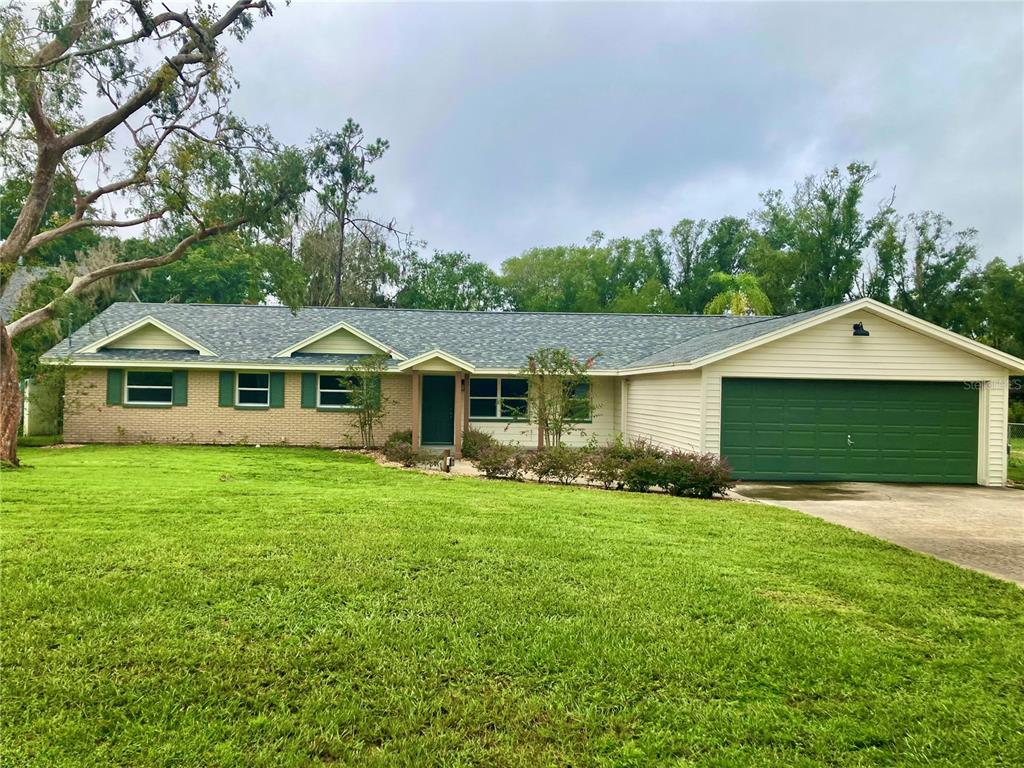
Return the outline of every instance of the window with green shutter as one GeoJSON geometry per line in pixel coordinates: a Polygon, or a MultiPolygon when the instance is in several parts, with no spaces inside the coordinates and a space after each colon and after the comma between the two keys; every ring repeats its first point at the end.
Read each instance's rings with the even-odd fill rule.
{"type": "Polygon", "coordinates": [[[188,370],[176,370],[172,372],[173,405],[178,406],[187,406],[188,370]]]}
{"type": "Polygon", "coordinates": [[[303,372],[301,382],[301,407],[305,409],[317,408],[317,374],[312,372],[303,372]]]}
{"type": "Polygon", "coordinates": [[[123,369],[108,369],[107,374],[107,395],[106,402],[108,406],[118,405],[122,404],[123,380],[124,373],[123,369]]]}
{"type": "Polygon", "coordinates": [[[269,374],[269,406],[272,408],[284,408],[284,400],[285,376],[283,372],[273,372],[269,374]]]}
{"type": "Polygon", "coordinates": [[[219,399],[218,403],[220,407],[232,407],[234,403],[234,372],[230,371],[221,371],[219,374],[219,399]]]}

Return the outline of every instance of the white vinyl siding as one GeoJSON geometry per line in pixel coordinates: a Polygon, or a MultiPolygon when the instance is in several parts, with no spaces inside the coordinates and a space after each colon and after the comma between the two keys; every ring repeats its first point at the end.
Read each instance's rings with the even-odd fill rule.
{"type": "Polygon", "coordinates": [[[630,377],[626,390],[626,434],[631,439],[644,439],[666,448],[694,451],[699,450],[701,433],[701,371],[687,371],[630,377]]]}
{"type": "Polygon", "coordinates": [[[340,329],[298,350],[303,353],[326,354],[352,354],[365,355],[382,353],[380,349],[344,329],[340,329]]]}
{"type": "Polygon", "coordinates": [[[149,349],[172,350],[184,350],[195,351],[193,347],[154,325],[144,325],[136,330],[107,344],[105,348],[114,349],[149,349]]]}
{"type": "MultiPolygon", "coordinates": [[[[571,431],[563,435],[564,445],[579,446],[584,445],[593,437],[600,445],[611,441],[619,434],[619,379],[612,377],[595,377],[590,379],[594,414],[591,422],[574,425],[571,431]]],[[[517,443],[524,447],[531,448],[537,446],[537,436],[536,427],[528,422],[491,421],[470,419],[471,427],[490,434],[497,440],[504,443],[517,443]]]]}
{"type": "Polygon", "coordinates": [[[985,382],[980,399],[978,481],[987,485],[1004,485],[1006,480],[1005,435],[1008,371],[976,356],[911,330],[864,310],[819,325],[712,364],[703,369],[704,407],[705,416],[701,450],[717,453],[720,449],[722,377],[826,379],[857,379],[985,382]],[[870,337],[852,336],[852,323],[863,322],[870,337]]]}

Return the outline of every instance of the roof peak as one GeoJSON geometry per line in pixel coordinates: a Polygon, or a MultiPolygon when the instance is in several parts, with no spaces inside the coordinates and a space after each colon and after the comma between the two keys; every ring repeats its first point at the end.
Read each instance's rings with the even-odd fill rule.
{"type": "MultiPolygon", "coordinates": [[[[371,311],[446,314],[463,314],[493,316],[503,315],[559,316],[576,317],[583,316],[606,317],[701,318],[715,317],[742,320],[753,322],[785,316],[779,315],[709,315],[697,313],[582,312],[560,311],[477,310],[458,310],[423,308],[393,307],[343,307],[308,305],[301,305],[293,310],[371,311]]],[[[112,306],[121,305],[135,307],[192,307],[270,309],[293,311],[290,307],[283,305],[260,304],[189,303],[116,301],[112,306]]]]}

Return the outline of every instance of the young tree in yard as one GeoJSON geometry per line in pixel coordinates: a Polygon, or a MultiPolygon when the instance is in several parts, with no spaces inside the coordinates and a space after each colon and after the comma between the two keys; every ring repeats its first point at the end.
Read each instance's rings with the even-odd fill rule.
{"type": "Polygon", "coordinates": [[[391,400],[382,394],[382,378],[387,369],[389,356],[383,353],[361,357],[346,370],[352,389],[348,399],[348,404],[355,416],[362,446],[366,450],[375,445],[374,429],[382,423],[387,409],[391,404],[391,400]]]}
{"type": "Polygon", "coordinates": [[[0,8],[3,33],[0,37],[0,122],[3,126],[0,159],[10,175],[31,180],[20,209],[0,248],[0,280],[6,280],[20,260],[73,233],[144,225],[172,242],[158,254],[74,270],[61,293],[0,327],[0,460],[17,464],[16,436],[21,404],[12,339],[54,318],[65,301],[75,299],[104,279],[134,271],[159,267],[180,260],[194,244],[238,230],[278,237],[307,189],[304,158],[300,152],[280,147],[265,129],[249,127],[230,113],[226,103],[234,82],[219,41],[225,34],[242,40],[258,17],[271,13],[267,0],[238,0],[222,11],[204,3],[155,7],[144,0],[105,3],[77,0],[72,4],[49,3],[31,11],[14,4],[0,8]],[[52,217],[54,190],[69,184],[73,203],[69,214],[52,217]]]}
{"type": "Polygon", "coordinates": [[[390,144],[380,137],[368,143],[361,126],[349,118],[339,132],[318,131],[312,136],[309,163],[312,176],[319,186],[316,193],[318,202],[333,221],[335,230],[334,245],[335,249],[331,263],[332,290],[327,305],[343,306],[343,276],[345,265],[346,250],[349,245],[347,235],[351,228],[361,233],[369,225],[376,225],[394,233],[394,222],[383,224],[357,214],[357,206],[364,195],[375,193],[375,178],[366,168],[382,157],[390,144]]]}
{"type": "Polygon", "coordinates": [[[756,277],[749,273],[730,274],[719,272],[711,276],[711,285],[719,291],[705,307],[705,314],[714,315],[727,313],[738,316],[749,315],[768,315],[772,313],[772,307],[769,299],[761,288],[756,277]]]}
{"type": "Polygon", "coordinates": [[[519,372],[528,380],[528,417],[538,430],[538,447],[559,446],[563,435],[575,428],[577,424],[591,418],[593,410],[590,394],[590,372],[597,359],[596,354],[582,361],[563,348],[541,348],[529,357],[526,366],[519,372]]]}

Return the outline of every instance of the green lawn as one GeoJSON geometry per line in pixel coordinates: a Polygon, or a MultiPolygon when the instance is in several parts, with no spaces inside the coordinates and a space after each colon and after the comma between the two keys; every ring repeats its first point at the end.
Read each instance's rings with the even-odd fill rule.
{"type": "Polygon", "coordinates": [[[2,766],[293,766],[321,764],[390,766],[809,765],[990,765],[1015,763],[1024,752],[1024,593],[1017,587],[791,512],[763,506],[432,476],[379,467],[363,457],[316,450],[146,447],[23,450],[28,469],[2,473],[2,666],[0,670],[2,766]]]}
{"type": "Polygon", "coordinates": [[[1011,452],[1008,463],[1008,477],[1019,486],[1024,487],[1024,438],[1010,440],[1011,452]]]}

